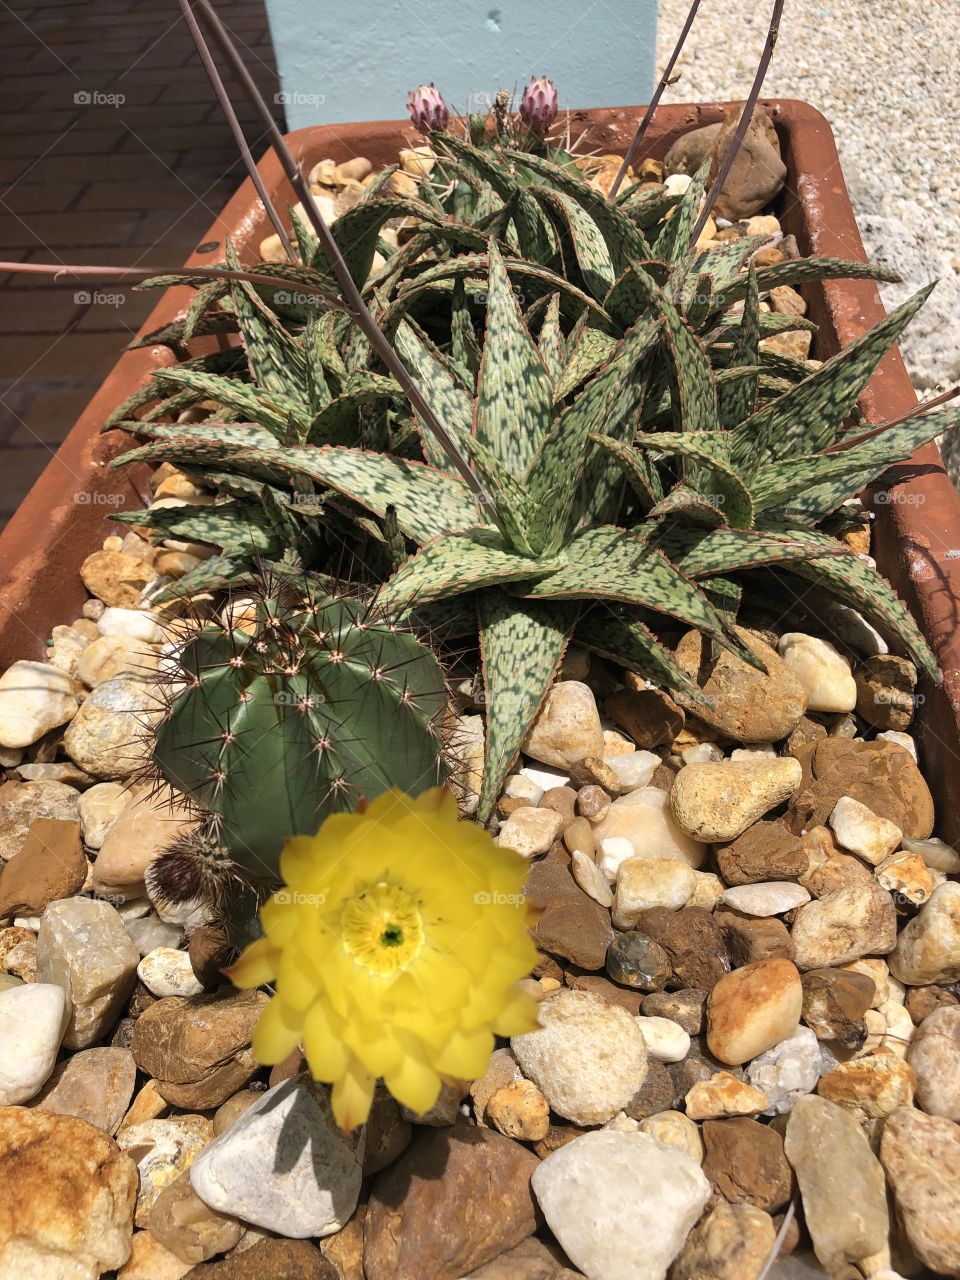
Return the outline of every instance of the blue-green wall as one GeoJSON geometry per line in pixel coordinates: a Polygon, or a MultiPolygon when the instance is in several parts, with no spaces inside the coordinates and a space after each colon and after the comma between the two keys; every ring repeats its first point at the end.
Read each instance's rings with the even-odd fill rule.
{"type": "Polygon", "coordinates": [[[645,103],[652,91],[657,0],[551,0],[472,5],[465,0],[422,0],[418,3],[378,3],[374,0],[337,0],[337,4],[292,0],[266,0],[289,129],[320,123],[404,116],[407,90],[433,79],[453,109],[466,110],[500,88],[521,89],[531,75],[547,74],[557,82],[561,108],[645,103]]]}

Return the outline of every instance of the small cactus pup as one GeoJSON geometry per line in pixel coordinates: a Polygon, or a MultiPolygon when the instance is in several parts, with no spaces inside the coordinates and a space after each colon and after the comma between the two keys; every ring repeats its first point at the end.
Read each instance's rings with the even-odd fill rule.
{"type": "Polygon", "coordinates": [[[548,77],[542,76],[531,80],[524,90],[519,109],[521,119],[528,131],[542,139],[558,114],[558,99],[556,86],[548,77]]]}
{"type": "Polygon", "coordinates": [[[419,132],[427,136],[436,131],[446,130],[449,120],[449,110],[441,94],[432,83],[422,84],[415,90],[408,92],[407,103],[412,123],[419,132]]]}
{"type": "Polygon", "coordinates": [[[179,641],[174,671],[164,675],[165,712],[155,731],[154,761],[164,779],[210,817],[217,841],[241,875],[254,884],[276,884],[280,850],[288,836],[313,834],[329,814],[349,810],[391,788],[415,795],[445,780],[449,772],[439,729],[448,704],[444,675],[434,653],[412,634],[381,617],[367,601],[328,595],[305,579],[278,587],[266,582],[253,598],[229,603],[219,623],[189,623],[179,641]]]}

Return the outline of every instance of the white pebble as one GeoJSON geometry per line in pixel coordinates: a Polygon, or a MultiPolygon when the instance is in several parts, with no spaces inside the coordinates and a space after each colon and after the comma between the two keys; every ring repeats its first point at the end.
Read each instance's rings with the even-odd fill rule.
{"type": "Polygon", "coordinates": [[[0,677],[0,746],[11,749],[27,747],[38,741],[46,733],[70,720],[76,712],[78,705],[75,682],[68,674],[49,663],[16,661],[0,677]]]}
{"type": "Polygon", "coordinates": [[[613,894],[606,878],[594,861],[580,850],[575,850],[572,855],[572,873],[579,886],[592,898],[604,907],[610,907],[613,902],[613,894]]]}
{"type": "Polygon", "coordinates": [[[661,1062],[680,1062],[687,1056],[691,1045],[691,1037],[679,1024],[666,1017],[640,1015],[635,1018],[647,1047],[649,1056],[661,1062]]]}
{"type": "Polygon", "coordinates": [[[678,195],[682,196],[687,190],[692,182],[692,178],[686,174],[677,173],[666,177],[663,184],[664,191],[671,195],[678,195]]]}
{"type": "Polygon", "coordinates": [[[52,984],[32,982],[0,991],[0,1106],[16,1106],[33,1098],[47,1080],[53,1070],[66,1022],[66,997],[62,987],[52,984]]]}
{"type": "Polygon", "coordinates": [[[918,854],[922,857],[928,868],[947,874],[954,874],[960,871],[960,854],[951,846],[936,838],[919,840],[904,836],[901,842],[903,848],[909,852],[918,854]]]}
{"type": "Polygon", "coordinates": [[[839,799],[829,817],[829,823],[839,844],[875,867],[900,846],[903,834],[893,822],[876,814],[866,806],[851,797],[845,796],[839,799]]]}
{"type": "Polygon", "coordinates": [[[532,805],[537,806],[543,794],[543,787],[525,774],[521,773],[512,775],[507,778],[503,791],[504,795],[511,798],[526,799],[530,801],[532,805]]]}
{"type": "Polygon", "coordinates": [[[605,758],[605,762],[618,775],[623,792],[629,792],[647,786],[661,762],[660,757],[651,752],[642,750],[605,758]]]}
{"type": "Polygon", "coordinates": [[[685,748],[681,753],[681,757],[686,765],[705,763],[715,763],[723,760],[723,752],[715,743],[702,743],[685,748]]]}
{"type": "Polygon", "coordinates": [[[849,662],[833,645],[826,641],[800,632],[789,632],[781,636],[778,646],[780,655],[802,684],[807,694],[808,710],[814,711],[840,713],[853,711],[856,705],[857,691],[849,662]]]}
{"type": "Polygon", "coordinates": [[[635,851],[632,842],[625,837],[608,837],[600,841],[600,857],[598,863],[600,869],[611,884],[615,883],[619,868],[623,862],[635,856],[635,851]]]}
{"type": "Polygon", "coordinates": [[[570,781],[569,774],[561,770],[542,765],[525,765],[520,771],[521,776],[529,779],[541,788],[541,795],[548,790],[567,785],[570,781]]]}
{"type": "Polygon", "coordinates": [[[172,996],[190,996],[202,994],[203,986],[194,975],[188,952],[167,947],[158,947],[142,958],[137,967],[137,975],[153,994],[159,997],[172,996]]]}
{"type": "Polygon", "coordinates": [[[149,643],[159,643],[162,638],[162,630],[154,615],[148,611],[127,609],[118,607],[106,607],[98,622],[98,627],[101,635],[123,635],[149,643]]]}
{"type": "Polygon", "coordinates": [[[918,753],[915,741],[911,735],[901,731],[891,730],[887,730],[877,734],[877,739],[890,742],[894,744],[902,747],[910,753],[916,763],[918,760],[918,753]]]}
{"type": "Polygon", "coordinates": [[[756,917],[768,917],[782,914],[810,901],[811,895],[803,886],[789,881],[772,881],[747,884],[726,889],[721,896],[721,902],[745,914],[756,917]]]}

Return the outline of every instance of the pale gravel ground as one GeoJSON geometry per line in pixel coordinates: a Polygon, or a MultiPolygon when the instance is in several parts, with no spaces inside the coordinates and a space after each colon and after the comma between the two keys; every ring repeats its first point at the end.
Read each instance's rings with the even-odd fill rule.
{"type": "MultiPolygon", "coordinates": [[[[919,392],[960,381],[960,0],[832,0],[828,3],[787,0],[780,36],[763,89],[764,96],[801,97],[830,119],[865,244],[872,257],[898,270],[907,284],[883,289],[888,307],[936,276],[942,281],[901,346],[919,392]]],[[[680,81],[667,91],[664,101],[742,100],[748,93],[768,28],[773,0],[704,0],[679,62],[680,81]]],[[[689,0],[659,0],[658,75],[673,48],[689,7],[689,0]]]]}

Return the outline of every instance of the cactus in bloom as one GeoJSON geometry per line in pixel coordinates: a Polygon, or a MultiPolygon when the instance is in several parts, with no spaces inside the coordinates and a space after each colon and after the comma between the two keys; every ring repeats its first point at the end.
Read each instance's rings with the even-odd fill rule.
{"type": "Polygon", "coordinates": [[[557,116],[558,108],[557,90],[552,80],[544,76],[532,79],[523,92],[519,110],[522,121],[530,132],[540,137],[544,136],[547,130],[557,116]]]}
{"type": "Polygon", "coordinates": [[[446,776],[438,724],[446,708],[445,678],[435,656],[411,634],[385,621],[360,600],[330,597],[300,583],[266,590],[240,609],[235,602],[223,625],[195,625],[180,644],[176,675],[168,687],[167,710],[156,729],[154,760],[165,780],[189,797],[208,816],[213,836],[242,878],[261,884],[276,880],[279,853],[285,839],[294,834],[313,834],[328,814],[351,809],[393,787],[415,795],[446,776]]]}
{"type": "Polygon", "coordinates": [[[428,85],[422,84],[414,91],[408,92],[407,103],[412,122],[419,132],[427,136],[435,131],[446,130],[449,118],[449,111],[441,94],[432,82],[428,85]]]}

